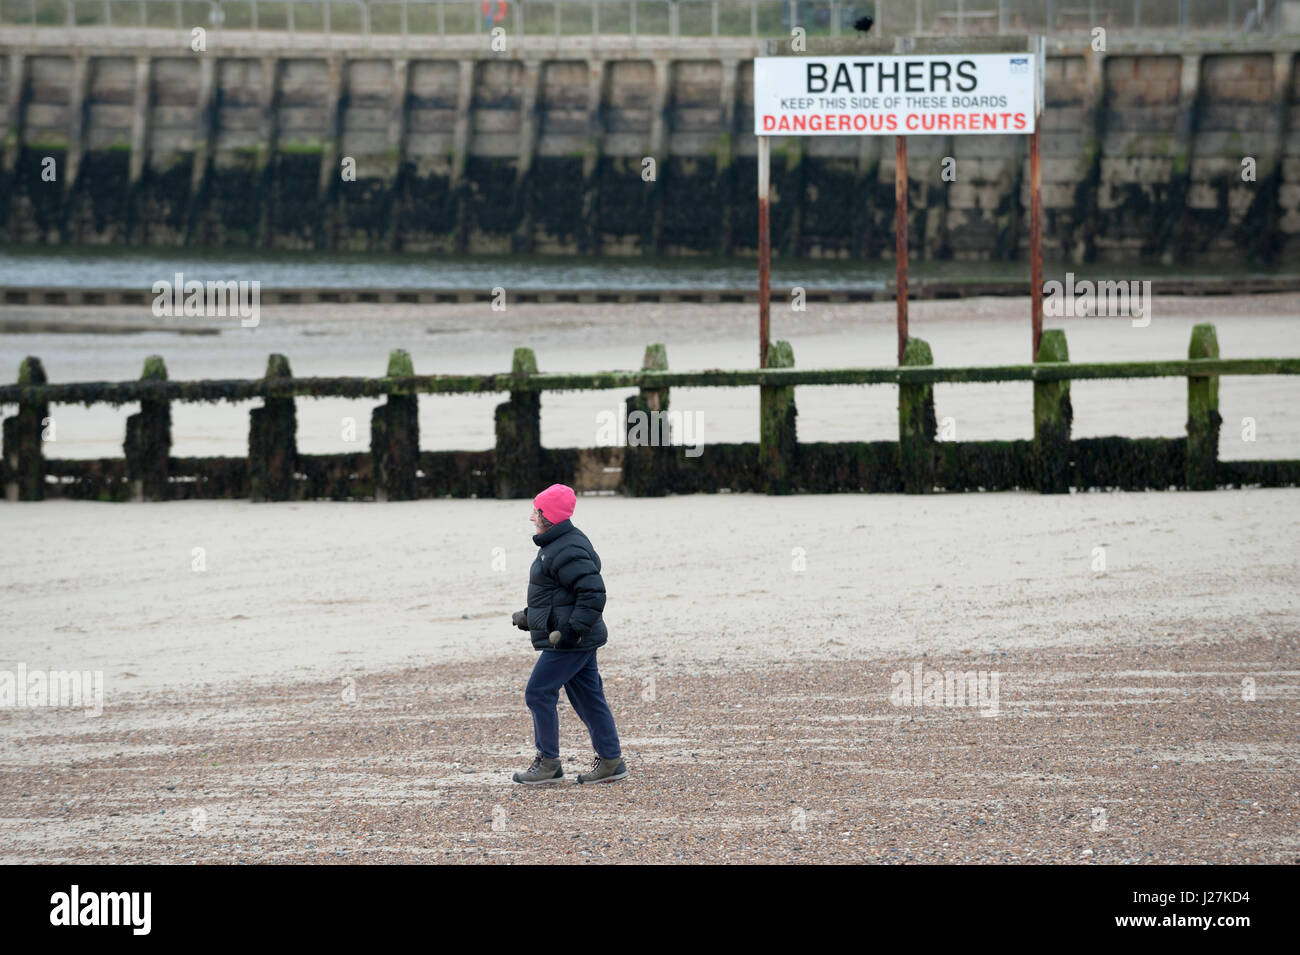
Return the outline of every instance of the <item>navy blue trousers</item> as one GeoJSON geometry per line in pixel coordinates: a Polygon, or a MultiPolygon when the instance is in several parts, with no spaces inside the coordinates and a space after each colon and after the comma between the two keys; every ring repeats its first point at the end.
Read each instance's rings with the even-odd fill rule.
{"type": "Polygon", "coordinates": [[[526,688],[525,697],[533,718],[536,751],[548,758],[559,759],[558,692],[563,687],[573,708],[587,728],[596,755],[609,759],[621,757],[620,745],[612,714],[605,698],[602,679],[597,668],[596,649],[584,652],[541,650],[526,688]]]}

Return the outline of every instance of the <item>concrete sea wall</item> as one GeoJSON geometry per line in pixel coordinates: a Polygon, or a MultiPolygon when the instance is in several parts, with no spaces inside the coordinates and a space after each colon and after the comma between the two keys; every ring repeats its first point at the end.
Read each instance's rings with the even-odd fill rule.
{"type": "MultiPolygon", "coordinates": [[[[206,52],[193,52],[188,30],[0,29],[0,113],[5,131],[0,179],[0,242],[493,253],[750,255],[757,247],[751,61],[764,41],[741,38],[526,38],[494,53],[486,37],[446,38],[434,46],[402,38],[211,33],[206,52]],[[355,182],[341,175],[348,159],[355,163],[355,182]],[[646,158],[654,159],[654,180],[643,179],[646,158]]],[[[1066,261],[1292,264],[1300,254],[1300,99],[1294,38],[1117,42],[1104,54],[1076,44],[1049,44],[1043,155],[1045,256],[1066,261]],[[1254,181],[1242,180],[1245,159],[1254,161],[1254,181]]],[[[889,137],[789,138],[773,141],[773,249],[794,256],[891,258],[893,238],[893,143],[889,137]]],[[[1027,140],[1023,137],[909,137],[911,235],[918,258],[1005,259],[1023,256],[1027,241],[1027,140]],[[956,182],[941,179],[942,159],[956,159],[956,182]]]]}

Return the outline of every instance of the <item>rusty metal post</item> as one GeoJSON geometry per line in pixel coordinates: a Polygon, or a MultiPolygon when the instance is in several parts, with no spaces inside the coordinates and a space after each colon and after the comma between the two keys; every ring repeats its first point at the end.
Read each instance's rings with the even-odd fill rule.
{"type": "Polygon", "coordinates": [[[769,346],[770,324],[770,166],[771,142],[769,137],[759,136],[758,141],[758,198],[759,262],[759,338],[760,358],[759,367],[766,367],[769,346]]]}
{"type": "Polygon", "coordinates": [[[1042,335],[1043,292],[1041,178],[1040,133],[1037,123],[1030,139],[1030,239],[1032,351],[1032,360],[1037,361],[1039,347],[1042,335]]]}
{"type": "Polygon", "coordinates": [[[1036,75],[1034,128],[1030,138],[1030,223],[1031,311],[1032,361],[1037,361],[1042,334],[1043,292],[1041,173],[1041,158],[1040,143],[1044,95],[1045,45],[1043,37],[1033,38],[1032,47],[1035,54],[1035,71],[1036,75]]]}
{"type": "Polygon", "coordinates": [[[908,178],[906,138],[900,135],[895,137],[896,148],[895,181],[896,271],[897,332],[898,336],[898,363],[902,365],[908,336],[908,178]]]}

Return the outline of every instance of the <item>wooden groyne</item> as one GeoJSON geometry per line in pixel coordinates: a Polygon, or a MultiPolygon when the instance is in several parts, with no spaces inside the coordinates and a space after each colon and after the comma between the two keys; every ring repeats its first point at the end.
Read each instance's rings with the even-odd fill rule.
{"type": "Polygon", "coordinates": [[[1035,364],[970,367],[936,367],[929,344],[912,337],[897,368],[797,369],[791,343],[772,342],[765,369],[670,371],[664,346],[650,345],[639,371],[540,373],[531,349],[516,348],[510,372],[484,375],[417,375],[407,352],[394,351],[383,378],[296,378],[285,355],[272,355],[261,379],[171,381],[161,356],[150,356],[138,381],[49,383],[39,358],[24,358],[15,384],[0,386],[0,410],[18,409],[4,420],[0,478],[8,501],[31,501],[54,497],[115,501],[201,498],[405,500],[441,496],[522,498],[553,482],[569,483],[581,491],[610,490],[637,496],[720,491],[774,493],[987,491],[1025,488],[1051,494],[1090,488],[1209,490],[1222,486],[1300,486],[1300,460],[1219,461],[1218,381],[1223,375],[1300,375],[1300,358],[1221,358],[1213,324],[1194,328],[1187,358],[1166,361],[1070,363],[1064,331],[1046,330],[1035,364]],[[1188,381],[1187,433],[1170,438],[1072,438],[1071,380],[1179,377],[1188,381]],[[695,456],[680,444],[647,444],[640,439],[648,415],[672,423],[671,387],[759,387],[761,439],[756,443],[709,443],[695,456]],[[897,441],[798,442],[795,385],[897,385],[900,430],[897,441]],[[1034,389],[1033,440],[959,442],[938,440],[933,397],[934,384],[1027,381],[1034,389]],[[541,392],[636,389],[628,398],[624,446],[557,449],[541,445],[541,392]],[[496,448],[485,451],[421,451],[417,395],[489,392],[508,396],[495,410],[496,448]],[[42,438],[54,404],[135,404],[140,410],[128,418],[122,457],[82,460],[47,458],[42,438]],[[172,457],[171,402],[256,401],[250,415],[247,457],[172,457]],[[315,397],[374,398],[370,452],[312,455],[297,452],[296,400],[315,397]]]}

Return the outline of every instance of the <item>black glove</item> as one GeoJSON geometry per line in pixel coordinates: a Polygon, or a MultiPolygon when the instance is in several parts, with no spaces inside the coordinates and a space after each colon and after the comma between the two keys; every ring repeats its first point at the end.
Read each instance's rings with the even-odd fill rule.
{"type": "Polygon", "coordinates": [[[528,625],[526,609],[523,611],[518,611],[512,614],[512,624],[519,629],[526,631],[530,629],[528,625]]]}

